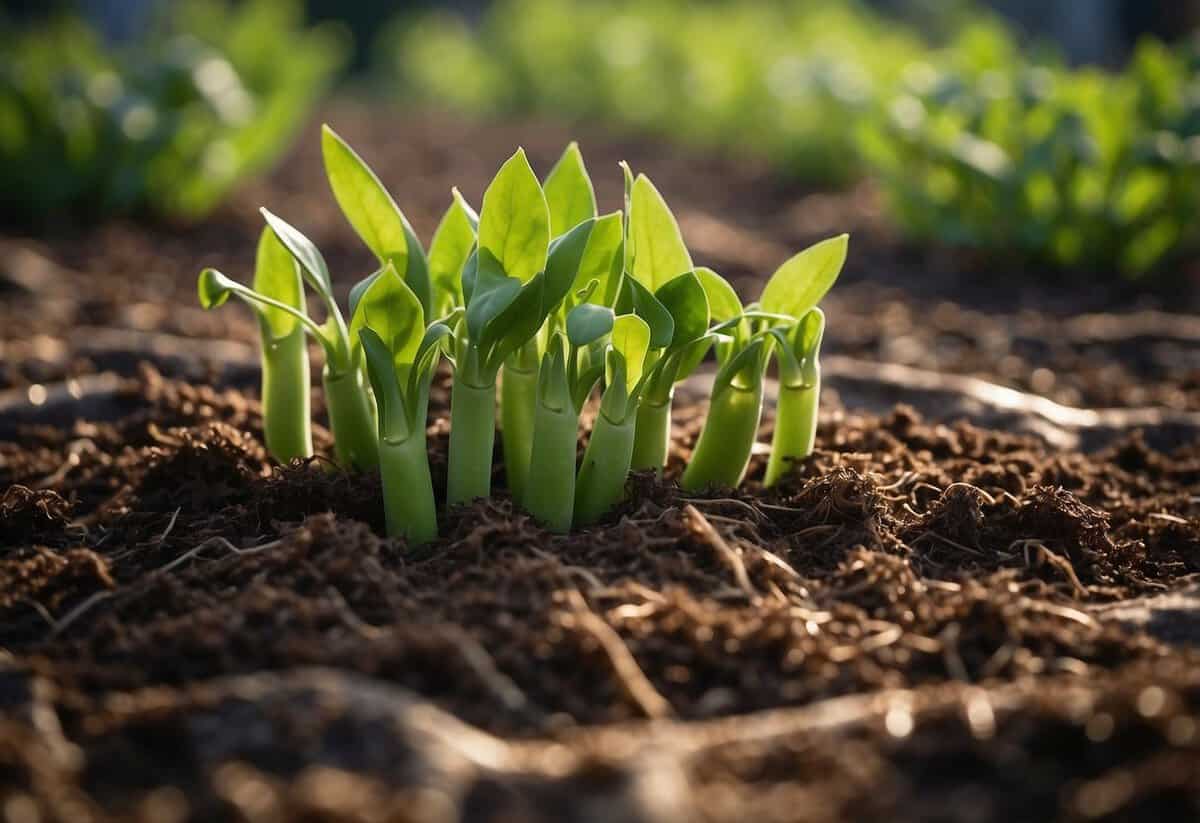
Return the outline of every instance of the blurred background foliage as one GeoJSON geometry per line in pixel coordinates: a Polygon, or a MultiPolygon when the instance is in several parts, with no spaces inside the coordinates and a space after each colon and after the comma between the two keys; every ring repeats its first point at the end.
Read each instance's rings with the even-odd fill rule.
{"type": "Polygon", "coordinates": [[[1160,271],[1200,247],[1200,54],[1187,36],[1200,15],[1194,0],[807,0],[469,0],[386,4],[347,0],[248,0],[230,5],[219,0],[95,0],[61,4],[46,22],[45,1],[6,0],[5,55],[0,66],[0,204],[9,219],[31,221],[64,211],[92,215],[134,210],[191,218],[211,209],[238,179],[274,161],[344,61],[355,89],[382,103],[456,109],[480,118],[534,115],[574,121],[583,140],[590,124],[764,158],[783,176],[817,188],[846,187],[872,179],[895,225],[915,244],[960,247],[1057,268],[1097,267],[1134,277],[1160,271]]]}
{"type": "Polygon", "coordinates": [[[231,5],[212,0],[188,0],[152,11],[135,39],[110,43],[80,16],[61,13],[19,27],[11,21],[0,25],[5,57],[0,63],[0,208],[6,219],[34,226],[69,215],[80,218],[145,210],[172,217],[194,218],[209,212],[240,179],[271,164],[286,148],[347,57],[347,38],[330,27],[305,28],[303,6],[288,0],[255,0],[231,5]]]}

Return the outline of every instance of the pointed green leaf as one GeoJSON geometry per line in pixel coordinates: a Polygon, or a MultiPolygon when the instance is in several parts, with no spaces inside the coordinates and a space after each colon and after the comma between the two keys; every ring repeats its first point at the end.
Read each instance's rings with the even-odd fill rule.
{"type": "Polygon", "coordinates": [[[504,164],[485,192],[480,218],[478,242],[480,247],[491,252],[500,263],[505,273],[524,284],[544,269],[550,237],[549,218],[545,197],[522,148],[504,164]]]}
{"type": "Polygon", "coordinates": [[[332,301],[332,284],[327,264],[317,247],[304,235],[288,223],[265,208],[259,208],[271,229],[300,265],[303,273],[311,286],[328,301],[332,301]]]}
{"type": "Polygon", "coordinates": [[[362,296],[366,291],[384,272],[387,268],[381,268],[359,281],[350,289],[348,301],[350,315],[352,316],[356,313],[358,305],[362,296]]]}
{"type": "Polygon", "coordinates": [[[595,221],[593,218],[588,218],[551,243],[545,270],[545,291],[543,297],[545,301],[542,312],[544,317],[553,312],[570,292],[577,279],[595,221]]]}
{"type": "Polygon", "coordinates": [[[653,292],[671,279],[694,268],[675,218],[659,192],[644,174],[638,176],[633,186],[631,205],[631,232],[634,251],[632,275],[653,292]]]}
{"type": "Polygon", "coordinates": [[[471,269],[472,273],[469,290],[464,278],[464,291],[469,292],[466,315],[468,331],[471,340],[481,344],[485,328],[513,302],[521,290],[521,280],[506,275],[500,263],[488,249],[483,248],[474,256],[475,264],[471,269]]]}
{"type": "Polygon", "coordinates": [[[620,289],[622,274],[622,242],[623,222],[621,212],[614,212],[595,219],[572,290],[577,292],[586,288],[594,281],[597,285],[589,300],[600,305],[611,306],[615,303],[620,289]]]}
{"type": "MultiPolygon", "coordinates": [[[[279,241],[271,229],[264,227],[257,246],[255,271],[253,285],[254,290],[300,311],[305,311],[303,283],[299,268],[293,257],[279,241]]],[[[292,314],[271,306],[265,306],[260,310],[265,333],[276,339],[285,337],[293,332],[299,321],[292,314]]]]}
{"type": "Polygon", "coordinates": [[[476,242],[475,226],[478,218],[473,216],[461,196],[456,196],[440,221],[432,240],[428,257],[430,277],[435,296],[436,311],[440,312],[454,306],[463,305],[461,277],[463,266],[476,242]]]}
{"type": "Polygon", "coordinates": [[[698,339],[707,332],[709,323],[709,307],[705,290],[694,272],[688,272],[669,281],[657,290],[655,297],[671,314],[674,326],[671,347],[678,348],[698,339]]]}
{"type": "Polygon", "coordinates": [[[674,320],[669,310],[640,282],[633,278],[626,278],[622,285],[622,296],[618,303],[617,311],[621,314],[633,313],[644,320],[651,332],[650,343],[651,348],[660,349],[670,345],[674,337],[674,320]]]}
{"type": "Polygon", "coordinates": [[[743,310],[742,305],[733,287],[715,271],[706,267],[696,267],[695,272],[707,296],[711,318],[714,322],[723,322],[741,315],[743,310]]]}
{"type": "Polygon", "coordinates": [[[616,318],[612,332],[612,348],[622,356],[625,368],[625,387],[627,393],[632,393],[635,387],[642,377],[646,356],[651,346],[651,328],[639,316],[626,314],[616,318]]]}
{"type": "Polygon", "coordinates": [[[546,317],[541,312],[544,295],[545,275],[539,274],[522,286],[512,302],[487,325],[482,336],[481,349],[490,351],[487,364],[489,372],[497,372],[504,361],[537,334],[546,317]]]}
{"type": "Polygon", "coordinates": [[[559,237],[580,223],[597,215],[596,199],[593,187],[577,143],[571,142],[546,178],[543,186],[550,216],[551,237],[559,237]]]}
{"type": "Polygon", "coordinates": [[[567,337],[572,346],[583,347],[602,338],[613,330],[615,317],[611,308],[584,302],[567,313],[566,323],[567,337]]]}
{"type": "Polygon", "coordinates": [[[363,293],[350,322],[351,340],[359,340],[361,329],[369,327],[377,334],[392,353],[394,361],[398,369],[412,364],[425,329],[423,309],[417,297],[389,263],[363,293]]]}
{"type": "Polygon", "coordinates": [[[386,438],[404,441],[410,433],[405,406],[393,355],[386,343],[372,328],[365,326],[358,330],[358,340],[364,352],[367,373],[376,402],[382,435],[386,438]]]}
{"type": "Polygon", "coordinates": [[[848,235],[843,234],[816,244],[790,258],[773,274],[765,287],[760,301],[762,309],[767,312],[783,314],[797,319],[819,303],[835,282],[846,260],[848,248],[848,235]]]}
{"type": "Polygon", "coordinates": [[[344,214],[361,239],[379,259],[381,263],[390,260],[399,272],[405,272],[407,264],[407,240],[405,234],[405,220],[399,208],[376,174],[358,154],[327,125],[322,126],[322,150],[327,177],[336,199],[344,214]]]}

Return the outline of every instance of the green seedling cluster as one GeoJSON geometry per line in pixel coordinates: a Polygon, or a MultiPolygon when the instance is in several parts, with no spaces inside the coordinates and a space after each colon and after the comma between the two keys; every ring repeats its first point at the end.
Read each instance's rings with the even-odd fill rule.
{"type": "Polygon", "coordinates": [[[381,471],[388,532],[421,544],[437,535],[437,500],[429,466],[426,436],[430,384],[442,358],[452,367],[449,452],[444,500],[451,505],[491,495],[497,416],[502,434],[506,482],[514,501],[555,532],[594,523],[623,499],[631,470],[661,471],[669,453],[673,391],[714,350],[718,365],[709,416],[682,482],[688,489],[741,483],[759,426],[765,372],[773,355],[780,365],[780,410],[766,482],[770,485],[813,448],[820,383],[818,357],[825,319],[816,305],[836,280],[847,255],[845,235],[824,241],[790,259],[772,276],[758,301],[743,307],[732,287],[713,270],[694,265],[669,206],[650,180],[622,164],[625,195],[622,210],[601,216],[581,152],[572,143],[544,180],[539,180],[522,149],[510,156],[490,183],[477,213],[456,189],[427,251],[381,180],[342,138],[325,126],[321,141],[329,185],[346,219],[378,260],[379,268],[352,288],[346,316],[334,300],[331,273],[318,248],[295,227],[267,210],[251,288],[209,268],[199,274],[200,303],[210,309],[236,296],[257,312],[261,333],[265,438],[270,452],[281,461],[311,456],[307,336],[317,340],[324,354],[323,387],[337,458],[346,468],[381,471]],[[595,418],[582,459],[577,454],[582,416],[600,386],[595,418]],[[306,310],[305,286],[318,296],[325,317],[319,323],[306,310]]]}
{"type": "Polygon", "coordinates": [[[109,45],[80,19],[62,18],[25,30],[0,24],[5,59],[0,62],[0,218],[34,226],[65,218],[92,219],[116,213],[150,213],[189,220],[209,212],[239,180],[268,166],[283,152],[346,57],[346,45],[336,29],[305,26],[298,0],[250,0],[235,6],[216,0],[185,0],[170,5],[134,46],[109,45]]]}

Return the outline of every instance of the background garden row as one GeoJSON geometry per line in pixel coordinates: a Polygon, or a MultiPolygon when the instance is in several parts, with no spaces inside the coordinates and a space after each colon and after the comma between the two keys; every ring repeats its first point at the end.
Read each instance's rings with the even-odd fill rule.
{"type": "Polygon", "coordinates": [[[152,36],[139,32],[135,46],[101,34],[81,16],[10,20],[1,30],[9,54],[0,66],[0,214],[5,223],[37,231],[120,212],[188,221],[215,209],[241,178],[269,167],[291,143],[324,92],[341,83],[388,104],[456,109],[492,119],[534,113],[755,157],[795,183],[826,189],[868,184],[879,197],[887,224],[913,245],[967,249],[999,265],[1130,278],[1178,279],[1200,240],[1200,52],[1190,43],[1143,38],[1115,68],[1075,67],[1052,44],[1023,34],[1001,18],[964,4],[898,15],[852,2],[585,2],[581,0],[502,0],[465,12],[436,9],[407,12],[356,44],[344,23],[309,24],[299,3],[288,0],[254,0],[232,6],[211,0],[188,0],[147,15],[152,36]]]}

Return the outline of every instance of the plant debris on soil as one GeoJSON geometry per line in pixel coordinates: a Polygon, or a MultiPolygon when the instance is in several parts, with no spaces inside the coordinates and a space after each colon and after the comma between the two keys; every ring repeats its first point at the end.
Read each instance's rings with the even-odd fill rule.
{"type": "MultiPolygon", "coordinates": [[[[43,396],[37,414],[3,421],[0,448],[0,818],[6,821],[828,821],[1195,820],[1200,813],[1200,449],[1196,431],[1109,430],[1086,450],[1064,449],[1022,427],[996,428],[894,405],[868,410],[827,398],[814,453],[772,490],[760,487],[766,458],[756,454],[745,486],[688,497],[675,485],[702,422],[703,408],[681,390],[669,466],[662,478],[634,475],[629,500],[595,527],[562,537],[543,530],[505,497],[499,453],[495,498],[442,512],[440,539],[418,551],[385,536],[378,475],[347,475],[324,457],[280,467],[265,456],[253,374],[253,321],[234,312],[206,315],[192,305],[195,272],[205,263],[244,273],[257,229],[250,202],[289,202],[287,216],[310,228],[344,284],[367,265],[319,184],[312,146],[210,223],[192,230],[109,226],[77,245],[44,241],[1,286],[5,384],[15,393],[63,381],[63,402],[43,396]],[[245,346],[252,364],[241,374],[189,353],[185,340],[224,338],[245,346]],[[94,396],[82,381],[103,371],[118,375],[94,396]],[[79,356],[105,330],[117,344],[79,356]]],[[[926,278],[900,297],[878,288],[895,247],[868,232],[855,287],[831,308],[830,342],[853,356],[878,359],[907,327],[922,365],[1040,392],[1038,369],[1054,371],[1059,402],[1200,411],[1187,369],[1165,370],[1176,349],[1200,358],[1200,335],[1091,304],[1092,320],[1067,323],[1049,295],[1010,325],[978,314],[1010,298],[963,294],[943,312],[926,278]],[[1124,357],[1142,335],[1176,335],[1164,353],[1124,357]],[[1022,361],[1020,335],[1037,332],[1040,346],[1022,361]]],[[[705,256],[746,282],[771,270],[750,260],[821,226],[788,211],[761,171],[693,166],[660,147],[611,143],[583,147],[594,170],[624,155],[656,175],[673,201],[693,203],[705,256]],[[742,214],[742,227],[704,226],[705,214],[742,214]]],[[[476,156],[443,118],[376,121],[351,108],[330,115],[394,185],[412,180],[401,201],[424,236],[444,203],[446,171],[482,181],[492,158],[476,156]]],[[[536,159],[558,152],[565,134],[514,123],[489,127],[496,154],[522,141],[536,159]]],[[[444,490],[448,391],[443,377],[433,389],[429,432],[435,489],[444,490]]],[[[825,209],[871,221],[858,193],[825,209]]],[[[317,452],[330,454],[329,434],[316,426],[317,452]]]]}

